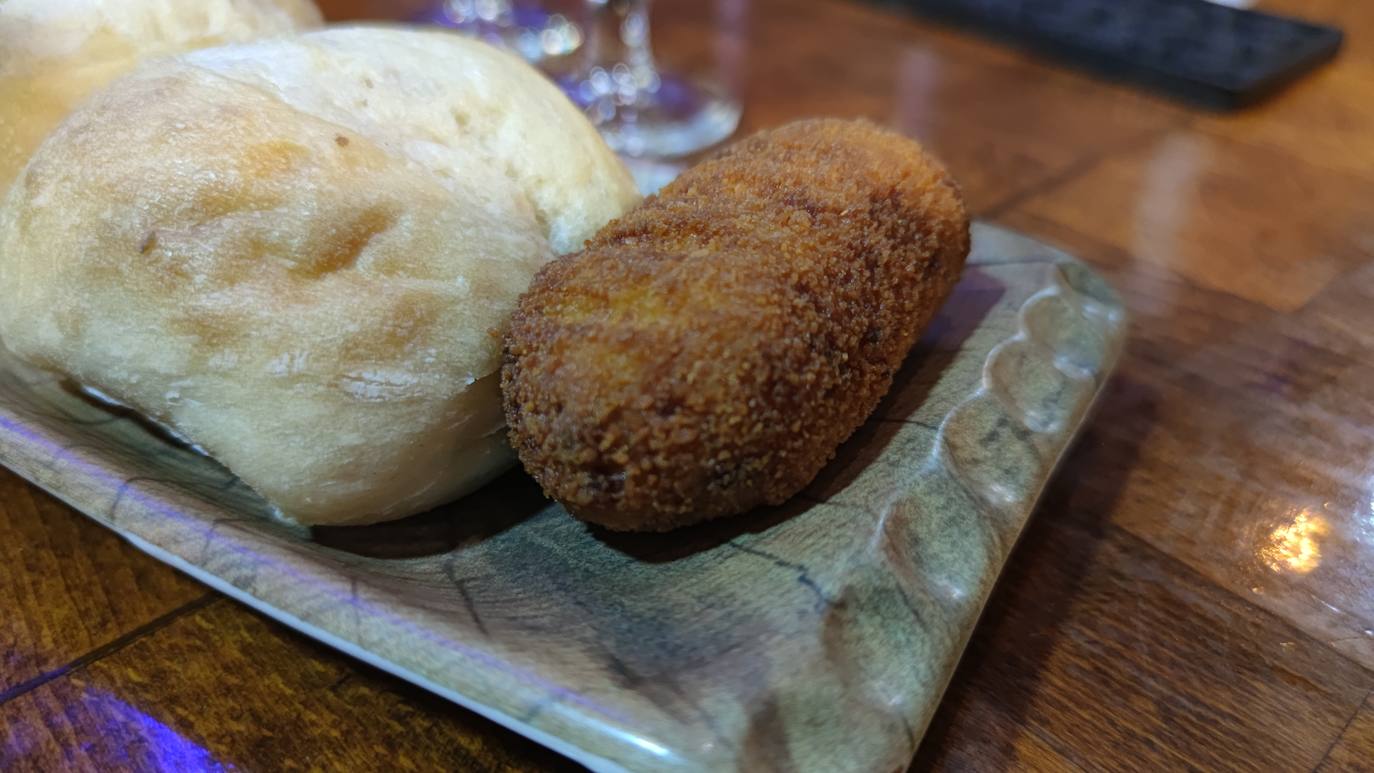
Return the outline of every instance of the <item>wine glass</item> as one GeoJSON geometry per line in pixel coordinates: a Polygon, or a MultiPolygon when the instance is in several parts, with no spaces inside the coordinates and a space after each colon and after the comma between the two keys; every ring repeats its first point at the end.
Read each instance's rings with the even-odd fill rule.
{"type": "Polygon", "coordinates": [[[427,8],[416,20],[452,28],[490,43],[513,50],[528,61],[538,64],[564,57],[576,50],[582,43],[581,28],[557,7],[570,5],[568,0],[554,4],[532,0],[444,0],[427,8]]]}
{"type": "Polygon", "coordinates": [[[734,132],[741,116],[741,106],[716,81],[663,71],[656,66],[650,45],[649,0],[587,0],[581,47],[571,72],[556,77],[575,103],[582,107],[613,150],[624,156],[639,158],[673,158],[689,155],[724,140],[734,132]]]}

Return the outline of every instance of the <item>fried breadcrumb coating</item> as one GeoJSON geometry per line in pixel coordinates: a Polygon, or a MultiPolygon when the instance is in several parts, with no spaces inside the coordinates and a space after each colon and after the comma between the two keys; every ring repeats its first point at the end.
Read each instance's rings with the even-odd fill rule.
{"type": "Polygon", "coordinates": [[[545,492],[578,517],[616,530],[659,531],[785,501],[811,481],[843,442],[877,406],[906,355],[958,279],[969,245],[969,222],[959,189],[943,168],[913,141],[865,122],[812,119],[755,135],[687,172],[642,205],[604,227],[582,252],[562,257],[544,267],[520,301],[507,336],[502,383],[512,445],[545,492]]]}

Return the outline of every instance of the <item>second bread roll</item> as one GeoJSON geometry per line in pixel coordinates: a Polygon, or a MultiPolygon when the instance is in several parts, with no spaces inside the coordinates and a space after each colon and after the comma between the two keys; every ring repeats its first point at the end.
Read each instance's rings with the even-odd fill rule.
{"type": "Polygon", "coordinates": [[[191,49],[284,34],[321,24],[320,15],[311,0],[0,0],[0,197],[46,135],[89,94],[147,58],[168,55],[191,49]]]}

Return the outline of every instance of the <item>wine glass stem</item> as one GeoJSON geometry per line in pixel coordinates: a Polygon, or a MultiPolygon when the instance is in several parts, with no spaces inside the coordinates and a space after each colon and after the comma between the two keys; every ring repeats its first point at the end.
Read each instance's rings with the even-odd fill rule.
{"type": "Polygon", "coordinates": [[[565,90],[595,124],[611,148],[623,156],[670,158],[688,155],[726,139],[738,125],[740,105],[725,94],[716,83],[680,73],[661,73],[656,67],[650,44],[649,22],[650,0],[584,0],[584,44],[572,73],[560,79],[565,90]]]}
{"type": "Polygon", "coordinates": [[[450,18],[462,23],[470,23],[480,26],[485,25],[508,26],[513,22],[512,0],[446,0],[445,6],[450,18]]]}
{"type": "Polygon", "coordinates": [[[628,86],[637,91],[654,91],[659,81],[650,44],[649,29],[650,0],[587,0],[589,14],[587,35],[584,49],[583,72],[590,72],[597,68],[613,73],[623,97],[628,86]]]}

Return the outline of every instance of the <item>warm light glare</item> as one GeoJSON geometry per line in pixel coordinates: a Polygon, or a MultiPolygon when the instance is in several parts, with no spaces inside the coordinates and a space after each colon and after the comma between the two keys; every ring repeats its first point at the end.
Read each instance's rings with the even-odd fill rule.
{"type": "Polygon", "coordinates": [[[1286,570],[1305,574],[1320,565],[1321,556],[1318,538],[1327,534],[1327,525],[1321,517],[1303,510],[1288,524],[1278,526],[1269,535],[1267,542],[1259,551],[1261,557],[1274,572],[1281,572],[1286,570]]]}

